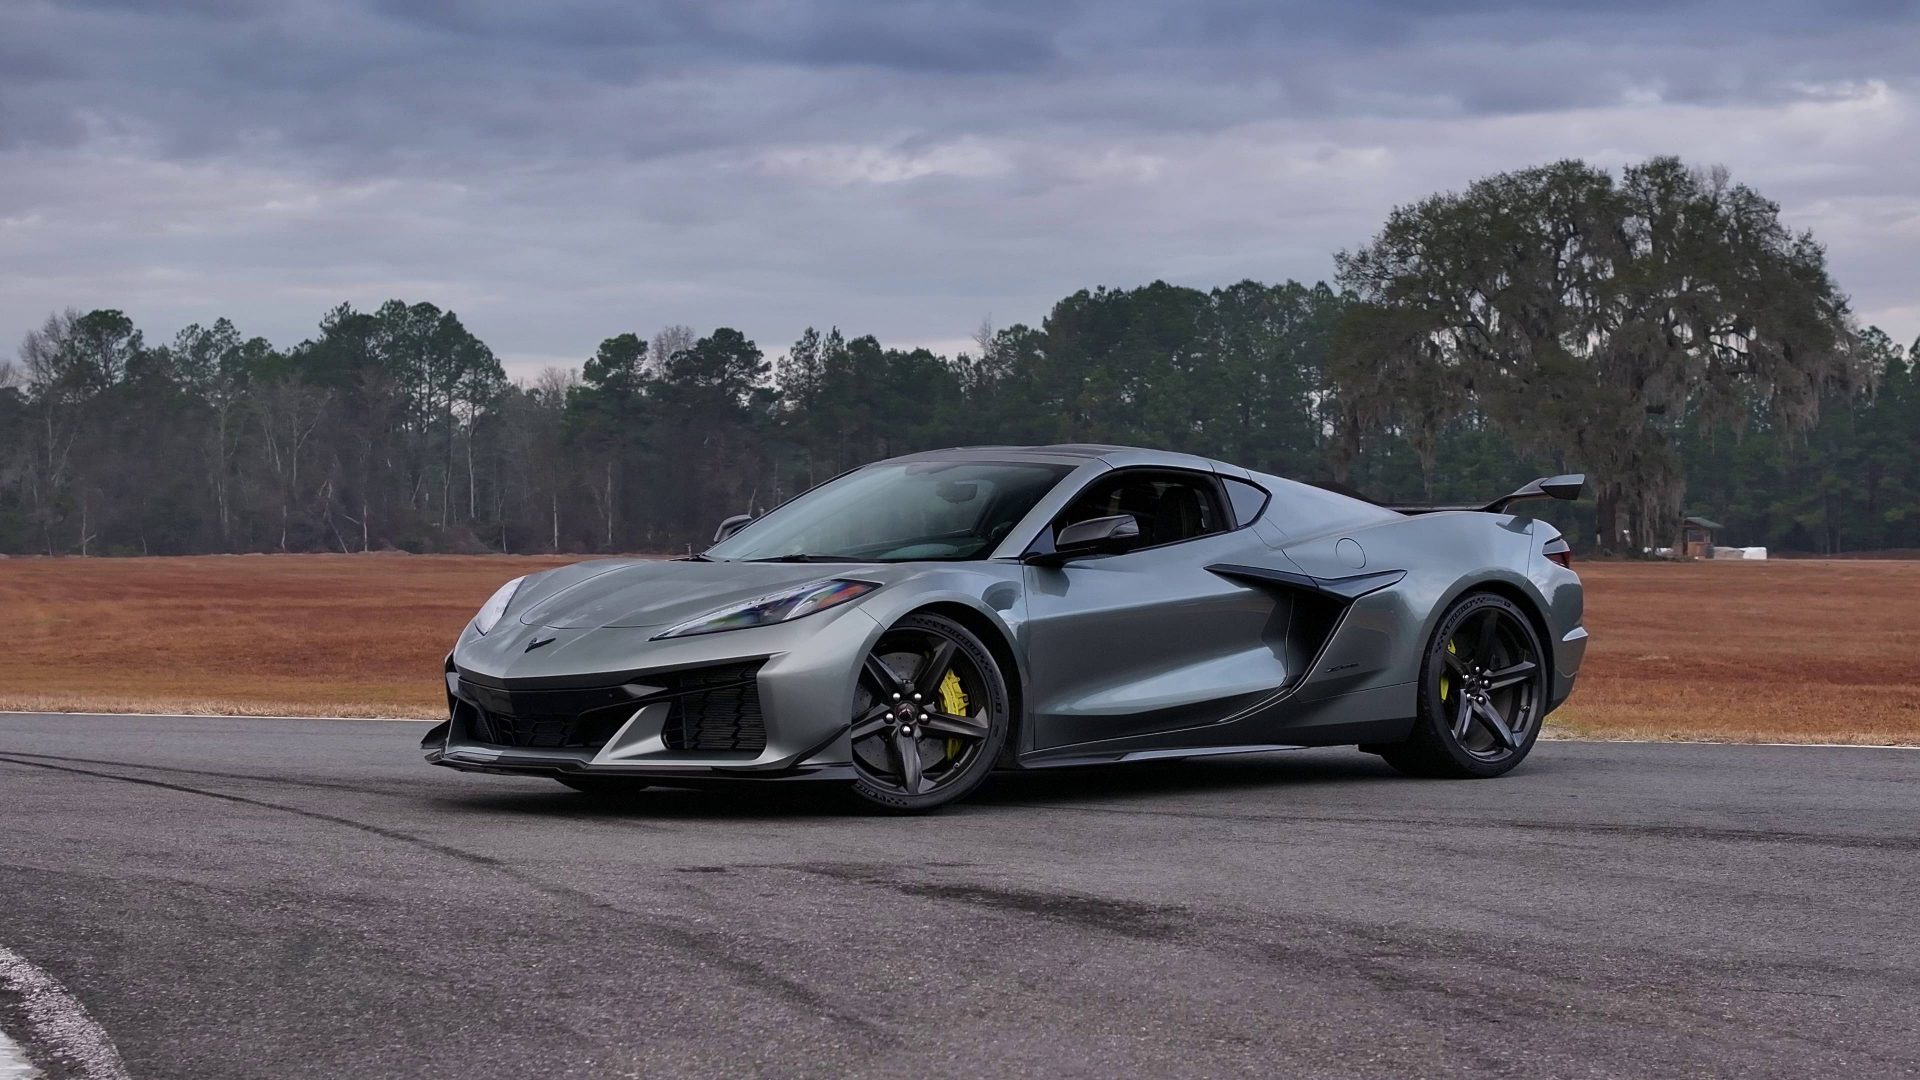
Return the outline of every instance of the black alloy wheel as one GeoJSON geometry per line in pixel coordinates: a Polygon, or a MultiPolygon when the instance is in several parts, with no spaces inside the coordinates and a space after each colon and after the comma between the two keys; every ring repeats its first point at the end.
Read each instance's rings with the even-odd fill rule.
{"type": "Polygon", "coordinates": [[[1539,736],[1547,701],[1547,665],[1539,636],[1522,611],[1508,599],[1489,593],[1473,593],[1456,602],[1442,619],[1430,644],[1422,667],[1418,716],[1409,740],[1377,749],[1390,764],[1410,775],[1462,778],[1486,778],[1506,773],[1524,759],[1539,736]]]}
{"type": "Polygon", "coordinates": [[[928,811],[966,795],[984,781],[1004,743],[1010,723],[1006,680],[987,648],[965,626],[939,615],[910,615],[884,633],[864,661],[857,682],[850,733],[856,776],[854,791],[870,803],[891,811],[928,811]]]}

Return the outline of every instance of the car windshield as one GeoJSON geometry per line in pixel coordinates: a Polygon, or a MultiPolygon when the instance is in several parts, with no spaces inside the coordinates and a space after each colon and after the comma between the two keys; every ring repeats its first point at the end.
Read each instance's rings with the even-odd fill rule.
{"type": "Polygon", "coordinates": [[[1071,470],[1065,466],[1034,463],[936,462],[876,464],[819,486],[781,506],[705,552],[709,558],[742,561],[836,561],[891,562],[985,558],[1042,497],[1071,470]]]}

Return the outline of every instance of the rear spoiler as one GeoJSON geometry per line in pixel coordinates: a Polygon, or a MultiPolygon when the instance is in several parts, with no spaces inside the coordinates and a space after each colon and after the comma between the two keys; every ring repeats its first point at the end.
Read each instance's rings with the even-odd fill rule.
{"type": "Polygon", "coordinates": [[[1465,505],[1447,506],[1429,505],[1421,506],[1411,505],[1389,506],[1385,508],[1406,514],[1420,514],[1447,511],[1471,511],[1495,514],[1506,513],[1512,503],[1535,499],[1548,498],[1570,501],[1579,498],[1585,486],[1585,474],[1565,474],[1533,480],[1511,493],[1481,506],[1465,505]]]}

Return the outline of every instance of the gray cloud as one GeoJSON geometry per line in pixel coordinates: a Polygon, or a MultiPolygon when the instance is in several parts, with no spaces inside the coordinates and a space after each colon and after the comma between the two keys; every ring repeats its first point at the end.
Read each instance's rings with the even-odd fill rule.
{"type": "Polygon", "coordinates": [[[0,7],[0,341],[15,339],[54,306],[120,305],[156,333],[225,313],[283,343],[299,339],[331,302],[403,296],[449,304],[509,356],[578,359],[606,334],[672,322],[739,325],[775,350],[809,323],[834,323],[907,343],[961,341],[981,318],[1032,321],[1068,289],[1165,277],[1197,284],[1329,274],[1332,250],[1362,242],[1392,205],[1496,171],[1570,154],[1614,165],[1662,151],[1729,166],[1823,238],[1859,309],[1906,341],[1920,330],[1914,252],[1920,249],[1920,25],[1910,4],[1494,0],[1444,5],[1398,0],[1336,4],[813,0],[793,3],[339,0],[28,3],[0,7]]]}

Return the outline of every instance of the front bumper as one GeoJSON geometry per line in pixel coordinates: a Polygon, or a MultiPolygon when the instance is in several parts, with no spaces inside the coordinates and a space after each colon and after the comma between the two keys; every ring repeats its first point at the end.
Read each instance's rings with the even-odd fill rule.
{"type": "Polygon", "coordinates": [[[801,763],[788,767],[765,769],[736,766],[705,766],[658,763],[636,766],[598,764],[576,753],[469,745],[430,745],[436,738],[445,742],[447,724],[443,721],[422,744],[427,762],[467,772],[554,777],[588,775],[625,777],[692,784],[704,781],[739,781],[852,780],[856,774],[850,764],[801,763]]]}
{"type": "Polygon", "coordinates": [[[776,779],[844,779],[853,776],[847,735],[859,662],[880,632],[879,624],[856,609],[817,619],[655,643],[638,630],[606,629],[568,632],[537,628],[531,634],[481,639],[469,634],[449,657],[445,672],[449,719],[429,732],[421,747],[432,764],[469,771],[549,775],[606,775],[691,781],[724,777],[776,779]],[[530,650],[511,637],[548,637],[559,633],[560,642],[530,650]]]}

